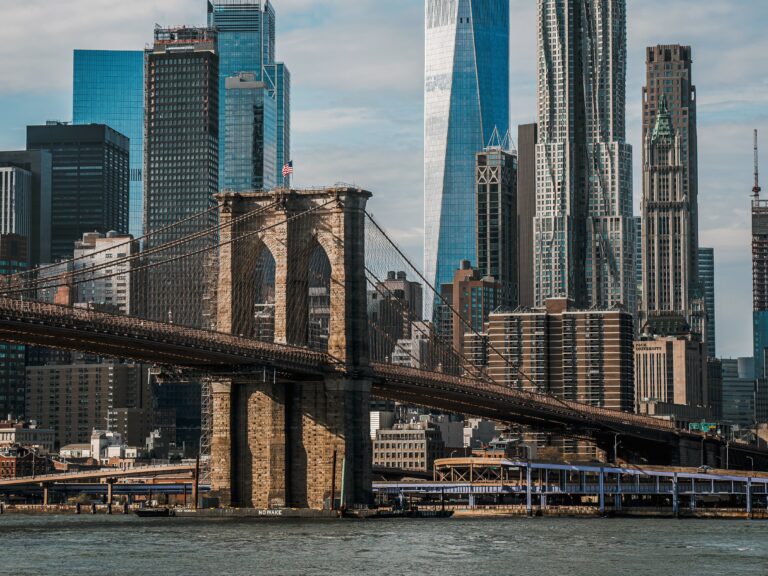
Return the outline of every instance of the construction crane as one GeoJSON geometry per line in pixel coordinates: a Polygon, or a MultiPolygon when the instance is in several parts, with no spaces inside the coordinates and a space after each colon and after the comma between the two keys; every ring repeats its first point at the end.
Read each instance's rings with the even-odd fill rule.
{"type": "Polygon", "coordinates": [[[761,191],[761,187],[759,185],[759,167],[758,144],[758,131],[756,128],[754,131],[754,186],[752,190],[752,195],[754,200],[759,200],[759,196],[761,191]]]}

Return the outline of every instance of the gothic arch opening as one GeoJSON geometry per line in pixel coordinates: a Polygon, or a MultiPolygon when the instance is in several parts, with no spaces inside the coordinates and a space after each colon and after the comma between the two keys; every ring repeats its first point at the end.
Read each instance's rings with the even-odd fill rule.
{"type": "Polygon", "coordinates": [[[316,350],[327,352],[330,332],[331,304],[331,276],[332,268],[326,250],[314,239],[309,249],[307,278],[308,282],[308,315],[307,338],[309,347],[316,350]]]}
{"type": "Polygon", "coordinates": [[[270,250],[263,245],[255,261],[252,289],[254,293],[253,310],[253,328],[251,336],[257,340],[265,342],[273,342],[275,331],[275,280],[276,262],[270,250]]]}

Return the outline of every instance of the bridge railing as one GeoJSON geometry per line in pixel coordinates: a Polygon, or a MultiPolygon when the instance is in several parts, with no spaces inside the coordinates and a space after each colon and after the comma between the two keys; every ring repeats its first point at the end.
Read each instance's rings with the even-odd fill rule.
{"type": "Polygon", "coordinates": [[[241,355],[250,358],[258,357],[316,367],[326,364],[333,364],[332,359],[325,354],[307,349],[264,342],[217,332],[186,327],[127,316],[116,315],[85,309],[0,297],[0,313],[5,313],[14,321],[28,321],[32,323],[44,323],[51,326],[70,326],[93,333],[108,333],[112,335],[125,336],[157,342],[170,342],[210,351],[241,355]]]}
{"type": "Polygon", "coordinates": [[[374,367],[374,373],[382,377],[394,380],[428,383],[437,388],[449,388],[469,394],[476,393],[492,394],[508,401],[513,401],[522,407],[527,406],[540,408],[545,406],[553,413],[567,415],[583,420],[599,422],[609,422],[626,426],[634,426],[669,432],[677,431],[674,423],[646,416],[619,412],[555,398],[551,396],[528,391],[511,388],[481,380],[385,364],[376,363],[374,367]]]}

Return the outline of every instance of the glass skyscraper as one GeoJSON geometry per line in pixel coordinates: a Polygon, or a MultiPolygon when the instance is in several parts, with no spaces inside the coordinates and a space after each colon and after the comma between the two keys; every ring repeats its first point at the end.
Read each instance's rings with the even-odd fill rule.
{"type": "Polygon", "coordinates": [[[277,154],[275,172],[275,182],[282,182],[281,170],[284,163],[290,160],[289,140],[287,133],[290,127],[289,83],[290,77],[285,65],[275,62],[275,12],[269,1],[253,0],[208,0],[208,26],[217,29],[219,65],[219,124],[222,132],[219,145],[219,156],[221,160],[219,170],[220,187],[225,187],[225,176],[227,169],[227,162],[235,158],[227,152],[227,138],[224,132],[227,125],[226,79],[245,73],[253,73],[256,80],[265,82],[275,95],[278,132],[276,138],[277,154]]]}
{"type": "MultiPolygon", "coordinates": [[[[219,124],[218,59],[216,53],[216,33],[211,29],[182,27],[169,29],[156,28],[154,46],[147,50],[146,95],[147,102],[145,156],[145,228],[152,236],[145,244],[150,249],[175,240],[181,235],[197,233],[216,222],[216,212],[208,212],[205,218],[197,218],[174,228],[167,227],[217,206],[214,196],[218,191],[220,135],[219,124]]],[[[188,273],[189,269],[203,270],[204,251],[194,256],[158,268],[150,273],[146,295],[148,317],[157,320],[173,319],[176,324],[197,327],[203,326],[204,277],[188,273]],[[187,297],[179,300],[179,292],[187,297]]],[[[188,243],[185,248],[176,248],[146,257],[149,263],[158,262],[180,254],[193,245],[188,243]]],[[[203,251],[208,240],[203,237],[196,239],[198,249],[203,251]]]]}
{"type": "Polygon", "coordinates": [[[475,155],[488,144],[495,129],[501,134],[507,133],[509,120],[509,0],[488,0],[481,2],[469,0],[427,0],[425,8],[425,124],[424,128],[425,264],[426,277],[435,287],[450,282],[462,259],[476,260],[475,155]]]}
{"type": "Polygon", "coordinates": [[[73,124],[106,124],[130,139],[130,154],[129,158],[130,172],[129,233],[137,237],[143,234],[143,173],[144,87],[144,52],[139,51],[74,50],[73,75],[73,124]]]}
{"type": "Polygon", "coordinates": [[[127,233],[129,226],[129,139],[105,124],[73,125],[50,122],[43,126],[27,126],[27,150],[45,150],[50,152],[52,160],[51,193],[51,257],[52,261],[73,258],[74,242],[88,232],[105,232],[114,231],[123,234],[127,233]]]}
{"type": "Polygon", "coordinates": [[[709,358],[716,358],[716,333],[715,302],[715,257],[713,248],[699,247],[698,252],[698,277],[703,291],[703,295],[706,309],[706,341],[709,358]]]}
{"type": "Polygon", "coordinates": [[[255,79],[254,73],[243,73],[239,76],[226,79],[226,112],[225,116],[226,152],[224,178],[224,188],[231,191],[268,190],[276,188],[277,126],[277,104],[274,91],[269,89],[265,83],[255,79]]]}

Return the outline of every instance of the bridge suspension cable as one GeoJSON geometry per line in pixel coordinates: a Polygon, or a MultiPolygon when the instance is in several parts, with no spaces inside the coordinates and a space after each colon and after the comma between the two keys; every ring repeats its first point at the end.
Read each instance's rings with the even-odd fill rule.
{"type": "MultiPolygon", "coordinates": [[[[471,333],[478,338],[484,338],[484,336],[473,327],[471,323],[456,310],[452,303],[447,300],[425,277],[397,245],[386,233],[370,214],[366,212],[366,216],[380,235],[418,277],[428,289],[432,296],[438,299],[449,311],[454,321],[457,320],[471,333]]],[[[510,362],[505,355],[489,342],[488,343],[489,349],[494,352],[516,371],[520,375],[533,386],[536,390],[541,391],[541,387],[528,375],[517,366],[510,362]]],[[[482,374],[482,378],[494,381],[488,374],[482,374]]]]}
{"type": "MultiPolygon", "coordinates": [[[[184,236],[175,240],[139,251],[129,253],[124,257],[80,268],[73,268],[60,273],[55,276],[38,276],[26,283],[21,287],[4,290],[3,295],[10,295],[31,290],[40,290],[92,282],[140,271],[191,256],[198,252],[183,254],[167,260],[158,261],[145,265],[102,275],[94,276],[97,271],[106,270],[144,260],[151,256],[174,249],[217,232],[226,226],[231,226],[245,220],[252,218],[274,206],[274,204],[255,211],[250,212],[227,224],[219,224],[184,236]],[[87,274],[88,278],[76,278],[87,274]]],[[[92,260],[94,256],[108,252],[112,252],[121,246],[136,245],[137,240],[133,240],[126,243],[89,253],[83,256],[22,273],[27,274],[45,270],[67,268],[78,262],[92,260]]],[[[6,281],[10,284],[17,275],[6,276],[6,281]]],[[[151,232],[141,238],[145,239],[152,236],[151,232]]],[[[217,244],[209,248],[214,249],[221,245],[217,244]]],[[[170,225],[163,230],[172,229],[170,225]]]]}

